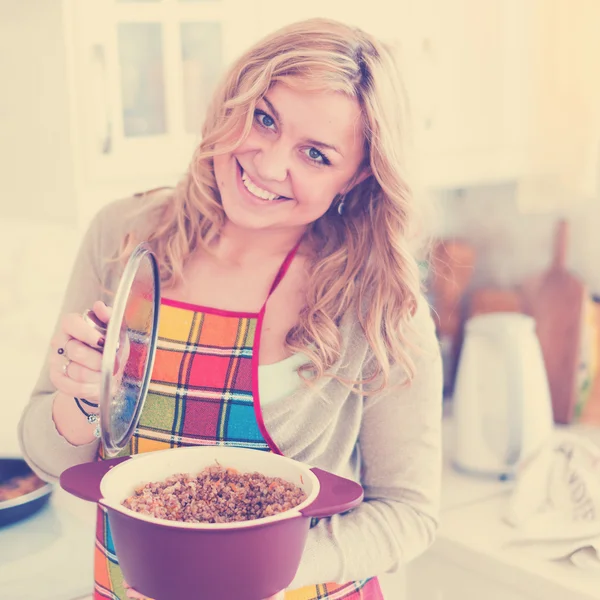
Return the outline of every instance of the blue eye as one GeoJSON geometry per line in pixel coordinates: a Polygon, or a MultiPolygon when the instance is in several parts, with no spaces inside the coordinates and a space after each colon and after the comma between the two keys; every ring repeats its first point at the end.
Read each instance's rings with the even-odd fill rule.
{"type": "Polygon", "coordinates": [[[262,123],[265,127],[269,128],[272,127],[275,123],[271,116],[264,114],[266,115],[262,115],[262,123]]]}
{"type": "Polygon", "coordinates": [[[314,148],[310,148],[308,153],[310,158],[314,160],[318,160],[322,159],[322,155],[318,150],[314,148]]]}
{"type": "Polygon", "coordinates": [[[255,117],[259,124],[264,127],[270,129],[275,125],[275,121],[271,116],[264,112],[256,109],[255,113],[255,117]]]}
{"type": "Polygon", "coordinates": [[[312,161],[319,164],[323,164],[327,165],[331,164],[327,157],[321,152],[312,146],[307,152],[307,157],[312,161]]]}

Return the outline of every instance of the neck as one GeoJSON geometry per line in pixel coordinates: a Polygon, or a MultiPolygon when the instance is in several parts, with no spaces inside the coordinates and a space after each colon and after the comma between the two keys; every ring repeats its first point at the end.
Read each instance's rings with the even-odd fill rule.
{"type": "Polygon", "coordinates": [[[214,247],[215,255],[220,259],[232,264],[241,265],[251,263],[257,260],[273,257],[279,258],[286,255],[299,241],[306,230],[306,227],[290,228],[271,230],[254,230],[239,227],[228,220],[223,227],[214,247]]]}

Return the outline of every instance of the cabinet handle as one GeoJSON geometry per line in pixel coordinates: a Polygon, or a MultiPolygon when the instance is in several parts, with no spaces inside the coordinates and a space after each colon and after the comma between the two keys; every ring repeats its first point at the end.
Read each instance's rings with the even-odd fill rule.
{"type": "Polygon", "coordinates": [[[101,103],[100,113],[102,113],[100,117],[101,121],[99,129],[100,133],[99,145],[99,149],[102,154],[110,154],[112,150],[112,121],[109,98],[108,97],[108,83],[106,61],[104,47],[99,44],[94,44],[91,49],[91,53],[92,73],[96,74],[98,85],[96,90],[98,94],[97,102],[101,103]]]}
{"type": "Polygon", "coordinates": [[[437,68],[437,58],[433,40],[428,36],[421,38],[420,51],[421,51],[422,69],[421,76],[426,83],[428,89],[422,100],[426,103],[429,103],[429,107],[425,108],[422,123],[424,130],[429,131],[433,129],[435,121],[435,109],[433,103],[434,99],[438,99],[433,86],[435,78],[434,74],[437,68]]]}

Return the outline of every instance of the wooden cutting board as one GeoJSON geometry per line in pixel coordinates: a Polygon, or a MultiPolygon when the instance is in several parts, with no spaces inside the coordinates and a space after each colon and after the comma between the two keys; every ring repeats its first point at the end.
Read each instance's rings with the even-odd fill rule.
{"type": "Polygon", "coordinates": [[[576,382],[584,307],[587,297],[586,287],[582,281],[567,270],[565,266],[568,242],[569,227],[567,221],[563,220],[557,224],[554,243],[554,254],[552,264],[544,273],[526,282],[523,287],[524,310],[534,317],[547,371],[554,414],[555,423],[566,424],[571,422],[577,398],[576,382]]]}

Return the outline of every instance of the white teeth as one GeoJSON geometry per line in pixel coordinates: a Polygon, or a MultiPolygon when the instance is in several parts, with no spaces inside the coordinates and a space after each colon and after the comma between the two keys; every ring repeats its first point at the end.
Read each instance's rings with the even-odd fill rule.
{"type": "Polygon", "coordinates": [[[274,200],[280,197],[275,194],[271,193],[256,186],[250,179],[244,171],[242,171],[242,179],[245,186],[252,194],[264,200],[274,200]]]}

